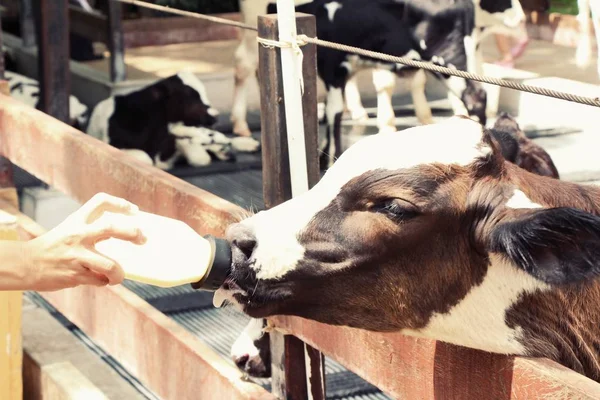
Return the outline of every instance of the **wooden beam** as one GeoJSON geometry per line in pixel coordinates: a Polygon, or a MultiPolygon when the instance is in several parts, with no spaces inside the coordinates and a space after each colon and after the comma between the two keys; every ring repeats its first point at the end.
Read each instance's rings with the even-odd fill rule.
{"type": "MultiPolygon", "coordinates": [[[[119,285],[105,288],[84,287],[40,294],[60,312],[116,359],[153,392],[165,399],[230,399],[275,400],[275,397],[258,385],[247,381],[243,373],[181,326],[123,286],[119,285]]],[[[24,238],[31,239],[43,232],[42,228],[9,204],[0,201],[0,209],[10,213],[23,223],[20,227],[24,238]]]]}
{"type": "Polygon", "coordinates": [[[37,30],[38,58],[38,67],[40,86],[40,101],[39,106],[41,110],[63,122],[69,122],[70,74],[70,52],[68,6],[68,0],[33,0],[38,19],[37,30]]]}
{"type": "MultiPolygon", "coordinates": [[[[91,41],[95,41],[108,44],[108,33],[107,35],[108,18],[100,13],[90,13],[78,7],[73,6],[69,6],[68,10],[70,25],[70,31],[91,41]]],[[[110,1],[111,4],[114,1],[110,1]]]]}
{"type": "Polygon", "coordinates": [[[23,47],[31,47],[35,46],[36,42],[36,38],[35,23],[32,0],[20,0],[20,8],[19,12],[20,26],[20,34],[22,41],[23,47]]]}
{"type": "Polygon", "coordinates": [[[27,356],[25,356],[24,374],[28,379],[26,389],[26,398],[29,400],[42,400],[46,399],[59,400],[74,400],[86,396],[87,399],[94,400],[110,400],[95,386],[76,368],[71,363],[67,362],[58,363],[43,367],[39,367],[27,356]]]}
{"type": "Polygon", "coordinates": [[[31,400],[79,399],[92,400],[87,394],[92,393],[98,396],[103,393],[108,399],[146,400],[146,396],[140,393],[111,366],[77,336],[54,317],[50,312],[34,304],[25,297],[23,311],[23,361],[24,399],[31,400]],[[81,391],[77,397],[75,390],[81,391]],[[57,393],[57,397],[51,396],[57,393]]]}
{"type": "Polygon", "coordinates": [[[600,384],[546,359],[533,359],[508,357],[423,339],[417,339],[395,333],[376,333],[344,327],[334,327],[299,318],[289,317],[272,318],[273,325],[284,332],[291,332],[307,343],[319,349],[327,356],[337,361],[395,398],[432,400],[443,398],[452,398],[464,400],[497,399],[505,400],[550,398],[571,399],[600,399],[600,384]]]}
{"type": "Polygon", "coordinates": [[[110,54],[110,78],[112,83],[124,81],[126,78],[126,66],[124,58],[124,43],[122,23],[122,4],[115,1],[108,1],[108,20],[107,27],[108,47],[110,54]]]}
{"type": "Polygon", "coordinates": [[[116,148],[99,141],[24,104],[0,94],[0,154],[9,158],[13,163],[26,170],[49,185],[81,202],[85,202],[98,192],[105,192],[130,200],[146,211],[182,220],[200,233],[222,236],[226,227],[239,219],[242,209],[212,194],[185,182],[155,167],[144,165],[116,148]]]}
{"type": "MultiPolygon", "coordinates": [[[[0,350],[0,395],[0,399],[21,400],[23,391],[22,378],[22,346],[21,329],[22,291],[0,291],[0,350]]],[[[12,207],[18,207],[18,199],[14,181],[12,163],[4,157],[0,157],[0,198],[12,207]]],[[[8,213],[0,212],[0,240],[19,240],[16,219],[8,213]]],[[[8,82],[0,79],[0,92],[8,99],[9,87],[8,82]]],[[[1,30],[0,30],[0,47],[2,43],[1,30]]],[[[2,63],[2,72],[4,67],[2,63]]]]}
{"type": "MultiPolygon", "coordinates": [[[[146,18],[127,20],[123,21],[123,27],[125,47],[128,48],[146,46],[157,46],[181,43],[210,41],[215,40],[237,40],[240,36],[240,29],[235,27],[215,23],[208,21],[185,17],[170,17],[168,18],[146,18]]],[[[215,16],[224,18],[236,21],[240,20],[240,13],[227,13],[225,14],[215,14],[215,16]]]]}
{"type": "MultiPolygon", "coordinates": [[[[0,398],[10,400],[18,400],[22,399],[23,386],[22,379],[22,357],[21,324],[22,300],[22,292],[18,291],[0,291],[0,398]]],[[[16,221],[14,217],[4,212],[0,212],[0,240],[19,240],[19,235],[17,229],[16,221]]]]}
{"type": "MultiPolygon", "coordinates": [[[[259,73],[261,85],[261,112],[263,172],[263,196],[266,207],[271,208],[291,198],[290,172],[286,122],[284,107],[283,87],[280,50],[259,46],[259,73]]],[[[272,366],[272,391],[278,397],[284,399],[325,399],[324,365],[323,358],[319,351],[307,345],[294,336],[274,332],[270,334],[272,366]],[[306,374],[311,371],[310,378],[306,374]]],[[[317,117],[317,101],[316,46],[302,48],[306,59],[303,65],[303,75],[305,83],[305,91],[303,96],[304,120],[306,140],[307,164],[310,188],[320,179],[317,153],[318,122],[317,117]]],[[[259,37],[278,41],[277,15],[259,16],[258,25],[259,37]]],[[[311,36],[317,35],[314,15],[297,14],[297,32],[311,36]]]]}

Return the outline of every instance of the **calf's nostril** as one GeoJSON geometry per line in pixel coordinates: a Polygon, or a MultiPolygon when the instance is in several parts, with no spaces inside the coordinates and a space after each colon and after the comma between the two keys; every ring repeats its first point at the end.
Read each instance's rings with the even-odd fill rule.
{"type": "Polygon", "coordinates": [[[236,239],[233,241],[233,245],[239,249],[244,255],[246,259],[250,259],[254,250],[255,250],[256,246],[256,240],[255,240],[251,238],[246,238],[242,239],[236,239]]]}
{"type": "Polygon", "coordinates": [[[249,359],[249,355],[247,354],[244,355],[236,357],[234,361],[237,367],[241,369],[244,369],[246,364],[247,363],[249,359]]]}

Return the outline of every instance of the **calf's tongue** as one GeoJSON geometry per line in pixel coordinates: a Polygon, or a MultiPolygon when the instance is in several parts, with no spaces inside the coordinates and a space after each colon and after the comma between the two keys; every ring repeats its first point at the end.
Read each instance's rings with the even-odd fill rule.
{"type": "Polygon", "coordinates": [[[226,291],[223,289],[219,289],[215,291],[213,298],[213,306],[216,308],[221,308],[223,305],[228,296],[227,295],[226,291]]]}

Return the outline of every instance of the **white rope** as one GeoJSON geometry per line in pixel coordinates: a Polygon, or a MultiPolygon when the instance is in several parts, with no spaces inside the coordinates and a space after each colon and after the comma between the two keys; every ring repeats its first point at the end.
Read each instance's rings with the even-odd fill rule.
{"type": "Polygon", "coordinates": [[[264,47],[269,49],[280,48],[292,48],[296,56],[296,61],[297,67],[300,72],[299,77],[300,81],[301,93],[304,94],[304,85],[303,76],[301,72],[303,64],[303,53],[300,47],[307,44],[304,40],[286,41],[280,41],[257,37],[257,42],[261,44],[264,47]]]}

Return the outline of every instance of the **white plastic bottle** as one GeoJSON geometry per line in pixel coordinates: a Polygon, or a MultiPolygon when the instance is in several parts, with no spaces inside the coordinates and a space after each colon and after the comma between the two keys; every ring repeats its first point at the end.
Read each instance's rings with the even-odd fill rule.
{"type": "Polygon", "coordinates": [[[171,287],[190,283],[195,289],[214,291],[218,289],[225,280],[231,268],[231,251],[228,243],[224,240],[209,236],[203,237],[182,221],[140,211],[134,216],[105,212],[100,218],[112,224],[124,223],[124,219],[134,219],[148,240],[142,245],[118,239],[112,238],[98,242],[95,246],[97,251],[119,263],[125,272],[124,278],[161,287],[171,287]]]}

